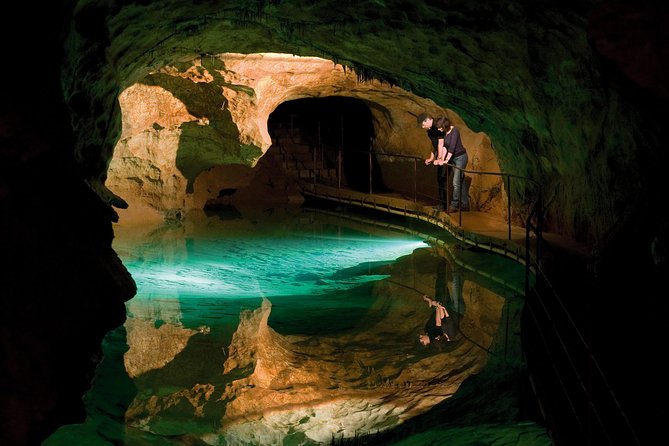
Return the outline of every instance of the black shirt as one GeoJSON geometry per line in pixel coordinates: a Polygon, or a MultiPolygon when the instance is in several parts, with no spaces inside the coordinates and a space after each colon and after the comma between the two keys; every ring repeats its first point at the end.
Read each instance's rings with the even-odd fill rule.
{"type": "Polygon", "coordinates": [[[445,132],[440,130],[436,127],[434,125],[428,129],[427,130],[427,135],[431,141],[435,154],[437,154],[438,146],[438,140],[440,139],[444,139],[445,135],[445,132]]]}

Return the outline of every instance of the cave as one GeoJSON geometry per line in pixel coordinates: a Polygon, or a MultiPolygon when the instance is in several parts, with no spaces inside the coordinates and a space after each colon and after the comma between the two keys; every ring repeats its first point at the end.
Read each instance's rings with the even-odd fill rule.
{"type": "MultiPolygon", "coordinates": [[[[513,1],[502,6],[468,2],[336,2],[260,1],[251,5],[233,1],[183,3],[165,0],[129,2],[52,2],[35,15],[34,6],[22,2],[2,17],[7,86],[0,93],[0,236],[3,269],[0,296],[2,302],[0,443],[11,445],[39,445],[60,427],[83,422],[86,416],[82,401],[102,360],[103,338],[126,322],[126,305],[138,291],[136,282],[112,246],[118,222],[182,222],[196,212],[223,206],[231,220],[256,208],[298,203],[304,198],[284,174],[271,176],[280,114],[302,119],[326,109],[339,116],[326,115],[322,144],[336,147],[351,134],[351,146],[372,155],[372,181],[368,181],[369,155],[344,154],[345,185],[360,192],[389,190],[412,194],[405,175],[414,165],[385,155],[398,153],[416,163],[431,149],[415,119],[421,112],[447,114],[461,130],[475,169],[501,171],[541,183],[545,202],[544,229],[572,241],[579,250],[559,249],[547,242],[544,267],[555,289],[580,311],[575,315],[554,311],[566,325],[574,315],[586,328],[594,366],[617,370],[611,379],[621,391],[609,408],[622,408],[625,416],[611,431],[631,424],[633,444],[642,444],[661,434],[664,367],[657,357],[667,338],[664,328],[668,222],[662,211],[667,138],[662,117],[669,101],[666,8],[649,0],[630,4],[608,0],[561,4],[513,1]],[[16,24],[31,24],[17,42],[16,24]],[[274,204],[252,204],[258,195],[274,204]],[[341,115],[356,118],[341,126],[341,115]]],[[[481,183],[477,209],[523,223],[531,188],[481,183]]],[[[416,185],[434,195],[434,177],[419,174],[416,185]]],[[[577,436],[584,444],[595,438],[586,424],[577,436]]],[[[440,422],[433,433],[448,431],[449,425],[440,422]]],[[[313,127],[299,123],[313,141],[313,127]]],[[[542,362],[537,348],[526,351],[542,362]]]]}

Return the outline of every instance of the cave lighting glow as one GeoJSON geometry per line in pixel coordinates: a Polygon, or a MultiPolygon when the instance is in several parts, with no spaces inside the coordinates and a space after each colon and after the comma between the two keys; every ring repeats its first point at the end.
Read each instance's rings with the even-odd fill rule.
{"type": "Polygon", "coordinates": [[[220,238],[205,237],[188,239],[181,247],[175,250],[172,242],[154,241],[132,248],[132,254],[124,256],[120,249],[124,263],[137,283],[138,291],[136,298],[150,298],[176,295],[183,298],[225,298],[264,297],[295,295],[317,295],[351,288],[366,282],[382,279],[387,276],[372,273],[364,267],[380,262],[390,262],[419,248],[428,246],[424,241],[404,235],[400,238],[341,235],[314,235],[291,232],[275,238],[260,237],[220,238]]]}

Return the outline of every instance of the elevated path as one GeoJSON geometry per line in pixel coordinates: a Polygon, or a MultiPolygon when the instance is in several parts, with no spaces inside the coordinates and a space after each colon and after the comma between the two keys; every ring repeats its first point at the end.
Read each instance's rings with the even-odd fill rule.
{"type": "MultiPolygon", "coordinates": [[[[558,234],[541,232],[537,241],[537,235],[523,227],[512,225],[501,217],[484,212],[471,211],[452,214],[435,210],[431,204],[416,200],[416,195],[409,197],[396,193],[379,192],[371,193],[360,192],[341,185],[339,179],[341,167],[326,166],[325,150],[316,148],[304,141],[300,129],[293,128],[292,122],[274,125],[271,132],[275,149],[268,152],[285,171],[286,175],[297,180],[303,195],[386,212],[418,219],[444,229],[457,239],[467,244],[501,254],[533,269],[535,264],[542,265],[545,254],[553,255],[561,261],[567,260],[571,266],[587,269],[591,254],[590,248],[558,234]]],[[[418,160],[422,164],[423,159],[396,154],[385,154],[404,159],[418,160]]],[[[332,159],[341,159],[341,152],[331,154],[332,159]]],[[[487,172],[477,172],[481,174],[504,175],[487,172]]],[[[372,169],[370,156],[370,184],[372,169]]],[[[365,156],[370,153],[361,151],[365,156]]],[[[476,172],[466,171],[472,175],[476,172]]]]}
{"type": "MultiPolygon", "coordinates": [[[[531,387],[540,404],[541,411],[552,439],[556,445],[586,444],[620,444],[639,445],[643,422],[631,422],[630,411],[645,404],[627,384],[625,371],[635,367],[633,363],[621,369],[620,353],[610,341],[593,338],[600,325],[607,327],[602,333],[618,334],[620,328],[608,326],[619,317],[609,318],[601,316],[609,313],[593,308],[592,303],[600,295],[599,286],[593,273],[591,248],[559,234],[544,232],[539,222],[536,232],[532,220],[528,225],[532,230],[512,224],[500,217],[484,212],[473,211],[450,214],[433,208],[435,197],[426,197],[427,203],[398,193],[386,192],[367,193],[340,186],[341,163],[337,169],[316,170],[317,150],[299,149],[293,142],[288,151],[279,146],[285,172],[296,179],[304,196],[398,215],[422,221],[444,230],[464,244],[502,255],[525,266],[524,281],[500,279],[514,290],[524,289],[525,302],[521,333],[531,387]]],[[[446,246],[436,231],[425,235],[427,241],[446,246]]],[[[509,180],[532,181],[508,174],[489,173],[509,180]]],[[[370,155],[370,191],[372,168],[370,155]]],[[[467,172],[471,174],[489,174],[485,172],[467,172]]],[[[342,160],[341,152],[334,159],[342,160]]]]}
{"type": "Polygon", "coordinates": [[[503,255],[533,269],[540,244],[579,259],[583,262],[587,262],[590,255],[589,248],[557,234],[542,232],[539,241],[536,235],[528,233],[525,228],[511,224],[502,218],[485,212],[469,211],[465,212],[449,213],[436,209],[432,206],[395,193],[377,193],[371,194],[333,185],[315,184],[304,181],[301,185],[302,193],[306,196],[391,213],[421,220],[444,229],[463,243],[503,255]],[[528,266],[528,254],[531,260],[528,266]]]}
{"type": "Polygon", "coordinates": [[[551,233],[541,232],[538,238],[522,227],[511,225],[502,218],[483,212],[446,213],[426,204],[396,193],[366,193],[336,186],[304,182],[300,185],[305,196],[361,207],[417,219],[444,229],[463,243],[505,256],[525,265],[524,291],[519,280],[512,280],[503,284],[525,295],[525,307],[523,313],[523,353],[527,360],[529,381],[537,399],[550,436],[555,445],[580,444],[640,444],[637,434],[617,394],[625,394],[625,386],[612,385],[611,379],[617,372],[607,361],[607,356],[601,352],[596,356],[589,336],[583,336],[593,330],[593,322],[584,305],[589,295],[596,293],[588,277],[591,255],[590,249],[566,237],[551,233]],[[569,296],[566,301],[559,296],[569,296]]]}

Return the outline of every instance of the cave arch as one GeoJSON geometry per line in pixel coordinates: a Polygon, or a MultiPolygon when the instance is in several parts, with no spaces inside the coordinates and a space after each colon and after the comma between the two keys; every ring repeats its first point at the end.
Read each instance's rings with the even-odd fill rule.
{"type": "Polygon", "coordinates": [[[342,154],[342,182],[354,190],[369,192],[370,187],[375,192],[387,190],[383,182],[383,176],[376,155],[376,131],[371,109],[367,101],[349,96],[328,96],[296,99],[283,102],[268,116],[268,128],[274,147],[278,145],[287,152],[299,145],[305,145],[312,156],[314,165],[336,168],[339,150],[342,154]]]}

